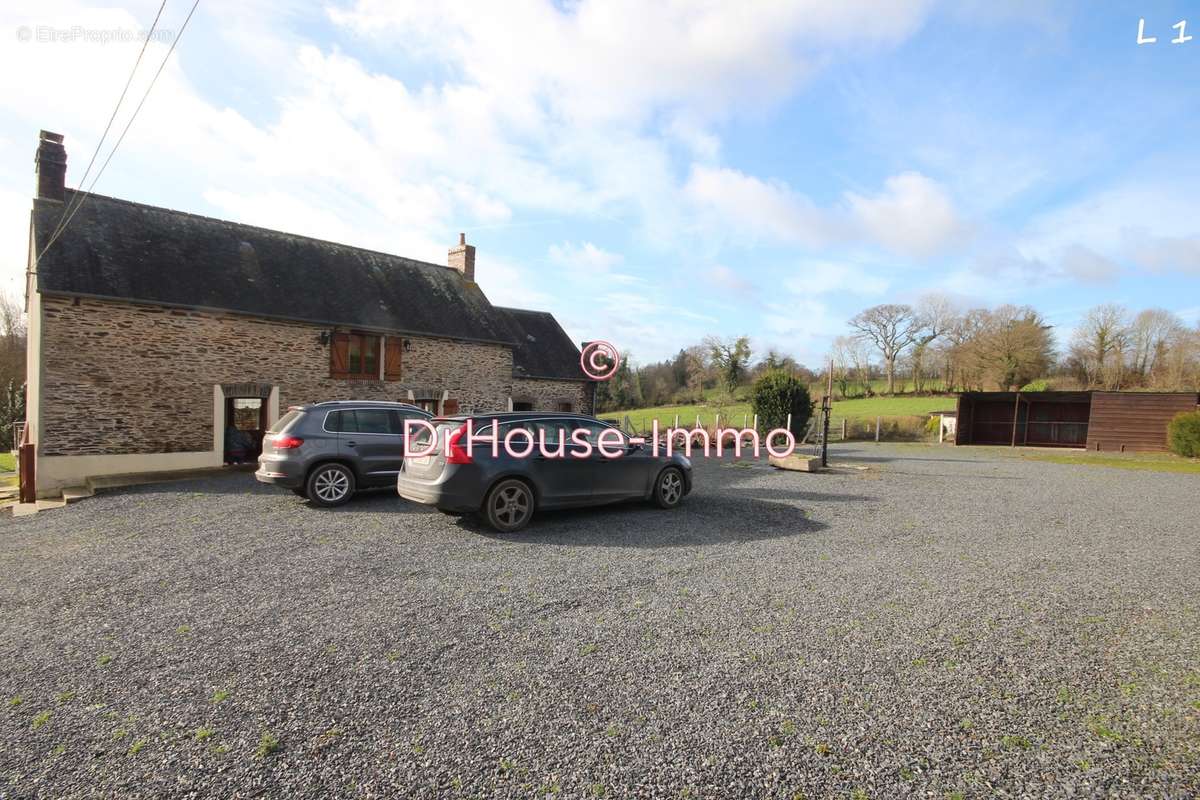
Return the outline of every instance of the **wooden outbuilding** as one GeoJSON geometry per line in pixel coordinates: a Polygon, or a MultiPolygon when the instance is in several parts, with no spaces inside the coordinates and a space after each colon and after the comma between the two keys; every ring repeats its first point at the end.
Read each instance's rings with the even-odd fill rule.
{"type": "Polygon", "coordinates": [[[958,395],[956,444],[1063,447],[1110,451],[1168,451],[1167,425],[1176,414],[1200,409],[1200,394],[1193,392],[1182,393],[1093,391],[1079,392],[969,392],[958,395]]]}

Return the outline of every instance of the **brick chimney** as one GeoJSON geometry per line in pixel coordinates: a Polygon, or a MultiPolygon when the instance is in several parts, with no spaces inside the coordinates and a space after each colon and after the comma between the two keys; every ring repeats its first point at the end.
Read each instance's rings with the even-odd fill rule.
{"type": "Polygon", "coordinates": [[[39,137],[39,145],[35,156],[36,198],[53,200],[61,202],[65,200],[65,181],[67,158],[63,143],[63,135],[42,130],[39,137]]]}
{"type": "Polygon", "coordinates": [[[460,233],[459,245],[450,249],[448,255],[448,266],[461,272],[467,281],[475,282],[475,259],[476,247],[466,244],[465,233],[460,233]]]}

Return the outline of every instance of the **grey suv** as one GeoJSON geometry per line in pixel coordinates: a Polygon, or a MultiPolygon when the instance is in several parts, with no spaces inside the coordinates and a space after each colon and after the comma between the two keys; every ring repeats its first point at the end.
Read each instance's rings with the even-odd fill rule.
{"type": "Polygon", "coordinates": [[[294,407],[274,424],[265,436],[256,477],[258,481],[282,486],[320,506],[336,506],[348,501],[358,489],[394,486],[406,453],[405,421],[409,419],[429,419],[432,415],[416,406],[404,403],[355,401],[332,401],[294,407]]]}

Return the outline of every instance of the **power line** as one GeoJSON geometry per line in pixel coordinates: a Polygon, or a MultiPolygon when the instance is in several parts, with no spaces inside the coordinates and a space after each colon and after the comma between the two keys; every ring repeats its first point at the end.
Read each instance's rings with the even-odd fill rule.
{"type": "Polygon", "coordinates": [[[198,5],[200,0],[194,1],[183,23],[140,100],[92,182],[91,186],[86,189],[78,204],[57,230],[50,240],[35,259],[35,263],[40,260],[66,229],[75,215],[86,201],[118,149],[144,104],[179,41],[182,37],[198,5]]]}
{"type": "MultiPolygon", "coordinates": [[[[84,186],[122,104],[130,87],[153,35],[167,1],[163,0],[147,33],[132,69],[101,137],[96,146],[83,175],[79,182],[79,186],[84,186]]],[[[71,213],[70,205],[67,206],[51,236],[51,240],[57,237],[61,230],[65,225],[64,221],[71,213]]],[[[82,202],[82,194],[78,202],[82,202]]]]}

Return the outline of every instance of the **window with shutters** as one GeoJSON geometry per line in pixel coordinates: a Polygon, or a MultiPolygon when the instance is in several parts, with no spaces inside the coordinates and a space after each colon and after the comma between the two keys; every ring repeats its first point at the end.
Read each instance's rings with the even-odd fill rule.
{"type": "Polygon", "coordinates": [[[333,336],[331,344],[331,376],[340,378],[379,379],[381,337],[367,334],[345,333],[338,333],[333,336]]]}

